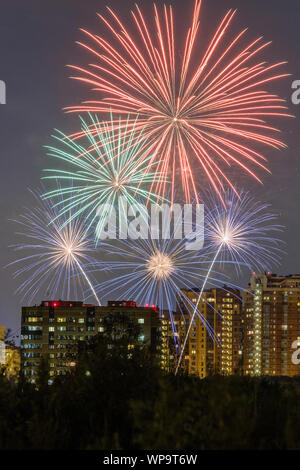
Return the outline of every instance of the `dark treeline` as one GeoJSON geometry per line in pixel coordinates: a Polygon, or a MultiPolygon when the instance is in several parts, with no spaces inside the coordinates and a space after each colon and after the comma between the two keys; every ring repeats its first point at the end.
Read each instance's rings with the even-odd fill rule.
{"type": "Polygon", "coordinates": [[[0,375],[0,449],[99,449],[149,450],[172,449],[177,450],[204,449],[300,449],[300,430],[299,380],[280,380],[264,378],[252,378],[237,376],[225,377],[213,376],[203,380],[194,377],[166,375],[155,365],[151,353],[145,348],[131,347],[132,338],[116,338],[112,340],[102,335],[80,349],[77,365],[68,375],[57,378],[52,385],[48,385],[48,368],[46,363],[41,363],[37,385],[28,384],[21,376],[18,382],[8,380],[4,375],[0,375]]]}

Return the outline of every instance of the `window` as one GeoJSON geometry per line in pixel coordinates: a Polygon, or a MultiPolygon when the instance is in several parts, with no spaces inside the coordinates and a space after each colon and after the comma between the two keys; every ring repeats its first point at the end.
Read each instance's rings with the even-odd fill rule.
{"type": "Polygon", "coordinates": [[[64,317],[58,317],[57,320],[58,323],[62,323],[66,322],[66,318],[64,317]]]}
{"type": "Polygon", "coordinates": [[[139,318],[138,321],[139,324],[144,324],[144,318],[139,318]]]}
{"type": "Polygon", "coordinates": [[[68,326],[66,329],[66,331],[70,331],[68,332],[72,331],[76,331],[76,327],[74,326],[68,326]]]}
{"type": "Polygon", "coordinates": [[[28,317],[28,322],[36,322],[40,321],[39,317],[28,317]]]}

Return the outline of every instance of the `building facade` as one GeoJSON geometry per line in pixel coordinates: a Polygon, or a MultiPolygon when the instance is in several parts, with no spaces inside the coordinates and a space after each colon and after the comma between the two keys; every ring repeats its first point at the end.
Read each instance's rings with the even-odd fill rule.
{"type": "Polygon", "coordinates": [[[5,364],[5,326],[0,325],[0,365],[1,365],[5,364]]]}
{"type": "Polygon", "coordinates": [[[48,363],[51,377],[65,374],[68,369],[76,364],[78,342],[88,340],[97,334],[103,332],[103,319],[109,315],[116,316],[120,314],[127,317],[137,325],[141,331],[139,339],[145,344],[151,346],[155,345],[160,325],[158,312],[155,308],[145,307],[138,307],[136,303],[131,301],[109,302],[106,307],[82,304],[84,302],[56,301],[44,301],[38,306],[22,307],[21,342],[21,366],[23,374],[33,382],[35,382],[40,362],[43,357],[48,363]]]}
{"type": "Polygon", "coordinates": [[[13,378],[17,379],[18,378],[21,366],[21,361],[20,348],[13,345],[6,345],[5,352],[5,373],[4,371],[5,376],[9,378],[9,379],[13,378]]]}
{"type": "MultiPolygon", "coordinates": [[[[280,276],[269,274],[253,274],[248,288],[244,293],[243,305],[240,291],[229,287],[215,288],[204,291],[198,308],[199,314],[195,316],[188,338],[180,369],[182,373],[192,374],[202,378],[215,374],[226,375],[238,374],[253,375],[293,376],[300,375],[300,275],[280,276]]],[[[64,375],[68,369],[76,364],[78,343],[90,339],[97,334],[103,332],[103,320],[110,315],[114,316],[123,315],[129,318],[141,331],[139,340],[157,350],[159,349],[161,368],[168,372],[174,372],[182,349],[199,292],[195,290],[182,290],[181,294],[188,301],[180,304],[180,312],[174,313],[171,319],[168,311],[158,312],[154,306],[139,307],[133,301],[110,302],[104,307],[84,304],[80,302],[44,301],[38,306],[22,308],[21,353],[21,367],[23,372],[31,381],[35,381],[41,358],[47,359],[50,370],[50,376],[64,375]]],[[[5,327],[0,332],[4,339],[5,327]]]]}
{"type": "MultiPolygon", "coordinates": [[[[204,291],[198,309],[200,315],[196,315],[190,330],[185,352],[181,366],[182,371],[204,378],[210,375],[217,374],[228,375],[242,372],[241,340],[242,336],[242,304],[241,291],[224,286],[224,288],[216,288],[204,291]]],[[[180,294],[189,301],[180,303],[181,313],[174,314],[174,325],[165,313],[162,323],[163,350],[167,351],[167,336],[169,344],[174,336],[177,337],[178,345],[170,349],[170,353],[165,359],[166,370],[173,371],[178,360],[180,350],[183,346],[184,340],[189,328],[190,320],[200,291],[194,290],[182,290],[180,294]],[[190,305],[187,310],[186,303],[190,305]]]]}
{"type": "MultiPolygon", "coordinates": [[[[169,311],[163,311],[161,315],[161,367],[164,371],[172,373],[175,372],[180,355],[180,349],[179,344],[183,342],[187,332],[188,320],[188,314],[186,315],[174,312],[171,319],[169,311]]],[[[188,354],[185,354],[180,366],[180,370],[183,374],[188,372],[188,354]]]]}
{"type": "Polygon", "coordinates": [[[250,281],[249,288],[244,294],[244,332],[243,337],[244,355],[244,374],[249,375],[264,375],[287,376],[292,377],[300,374],[300,365],[293,362],[293,356],[296,344],[300,341],[300,275],[279,276],[269,273],[264,274],[253,274],[250,281]]]}

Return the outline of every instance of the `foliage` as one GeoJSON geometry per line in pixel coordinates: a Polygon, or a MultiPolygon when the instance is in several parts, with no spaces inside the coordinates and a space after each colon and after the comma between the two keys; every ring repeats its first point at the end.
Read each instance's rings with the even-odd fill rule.
{"type": "Polygon", "coordinates": [[[17,384],[0,375],[0,449],[142,449],[150,450],[167,449],[300,449],[300,438],[298,426],[300,419],[299,393],[300,383],[298,379],[276,378],[253,378],[237,376],[226,377],[212,376],[204,380],[195,377],[167,375],[160,371],[151,352],[137,343],[136,334],[129,329],[125,334],[116,334],[112,340],[111,331],[98,336],[79,350],[77,366],[65,376],[57,377],[52,385],[48,385],[46,363],[41,364],[37,386],[27,383],[21,375],[17,384]]]}

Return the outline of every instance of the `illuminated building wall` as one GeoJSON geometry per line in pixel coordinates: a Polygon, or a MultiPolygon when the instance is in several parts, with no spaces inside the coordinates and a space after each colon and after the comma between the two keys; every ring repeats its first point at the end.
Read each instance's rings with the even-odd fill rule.
{"type": "MultiPolygon", "coordinates": [[[[174,373],[176,369],[177,363],[180,355],[179,342],[183,342],[187,331],[188,319],[188,315],[184,316],[178,313],[173,313],[173,322],[171,321],[169,311],[163,311],[161,315],[161,366],[164,371],[174,373]]],[[[186,353],[180,368],[181,372],[188,372],[188,357],[186,353]]]]}
{"type": "MultiPolygon", "coordinates": [[[[204,378],[209,375],[216,374],[228,375],[242,372],[241,341],[241,326],[242,304],[240,291],[229,288],[225,287],[205,290],[198,308],[205,320],[215,332],[219,341],[214,341],[200,317],[196,316],[191,328],[182,365],[182,371],[204,378]]],[[[181,303],[181,309],[184,314],[175,314],[174,321],[178,342],[182,348],[193,310],[191,306],[187,312],[185,306],[181,303]]],[[[166,314],[162,321],[162,329],[165,333],[164,337],[169,337],[174,343],[171,323],[166,314]]],[[[173,345],[169,356],[166,361],[166,370],[174,370],[174,360],[179,360],[173,345]]],[[[197,292],[182,289],[183,293],[194,305],[197,301],[197,292]]]]}
{"type": "Polygon", "coordinates": [[[228,288],[226,290],[216,289],[212,290],[215,300],[215,309],[214,320],[215,330],[220,341],[220,346],[216,345],[215,350],[215,365],[214,369],[217,374],[228,375],[242,373],[242,304],[241,291],[228,288]]]}
{"type": "MultiPolygon", "coordinates": [[[[186,358],[188,362],[188,373],[191,374],[197,375],[201,378],[203,378],[214,373],[215,357],[215,346],[213,339],[209,334],[201,319],[197,316],[195,316],[190,332],[186,348],[186,358]]],[[[215,299],[213,295],[210,291],[205,291],[199,304],[198,309],[211,327],[215,329],[215,314],[214,310],[215,304],[215,299]]],[[[194,305],[197,301],[197,294],[191,291],[183,291],[184,294],[194,305]]],[[[193,309],[191,306],[190,309],[188,318],[189,320],[193,313],[193,309]]]]}
{"type": "Polygon", "coordinates": [[[1,365],[5,364],[5,326],[0,325],[0,365],[1,365]]]}
{"type": "Polygon", "coordinates": [[[300,366],[292,363],[293,344],[296,340],[300,340],[300,275],[279,276],[268,273],[266,274],[253,274],[249,286],[249,291],[245,291],[244,298],[244,332],[243,336],[244,356],[244,373],[248,375],[264,375],[291,376],[300,375],[300,366]]]}
{"type": "Polygon", "coordinates": [[[11,345],[7,345],[6,347],[5,354],[5,375],[9,378],[15,377],[17,378],[19,374],[21,365],[20,349],[17,347],[11,345]]]}
{"type": "Polygon", "coordinates": [[[48,360],[51,377],[65,374],[69,367],[74,366],[76,362],[78,342],[90,339],[98,333],[103,332],[102,320],[109,315],[123,315],[134,321],[140,328],[140,340],[151,346],[155,344],[160,325],[156,309],[151,307],[139,307],[133,302],[109,302],[107,307],[86,305],[81,302],[57,301],[43,301],[40,306],[22,307],[21,354],[21,366],[23,374],[34,383],[36,377],[40,361],[42,357],[48,360]]]}

